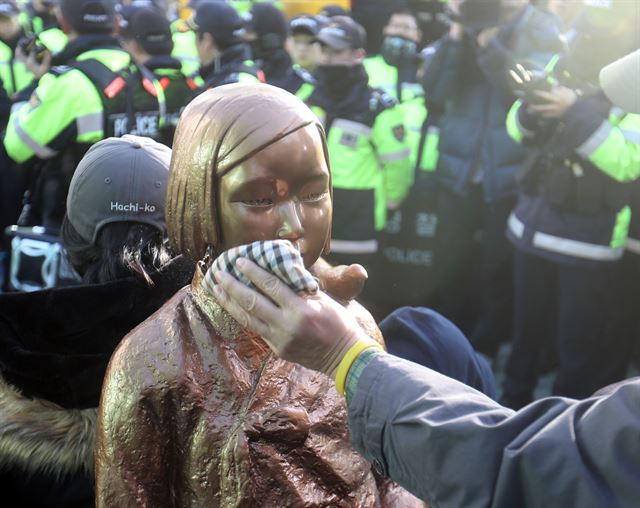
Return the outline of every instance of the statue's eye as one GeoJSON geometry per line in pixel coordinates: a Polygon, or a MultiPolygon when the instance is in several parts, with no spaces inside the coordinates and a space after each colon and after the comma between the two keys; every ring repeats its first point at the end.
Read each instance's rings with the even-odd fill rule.
{"type": "Polygon", "coordinates": [[[243,200],[242,203],[249,206],[264,207],[270,206],[273,204],[273,200],[270,198],[260,198],[262,199],[248,200],[243,200]]]}
{"type": "Polygon", "coordinates": [[[327,195],[327,191],[322,191],[320,192],[311,192],[307,193],[302,196],[301,197],[302,200],[308,202],[320,201],[321,200],[327,195]]]}

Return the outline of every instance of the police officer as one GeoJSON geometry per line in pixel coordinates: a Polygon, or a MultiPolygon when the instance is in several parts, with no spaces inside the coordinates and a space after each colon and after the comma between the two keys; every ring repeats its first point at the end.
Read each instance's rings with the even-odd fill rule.
{"type": "Polygon", "coordinates": [[[133,81],[130,69],[132,62],[130,55],[122,49],[113,34],[115,27],[115,8],[113,0],[61,0],[59,20],[63,29],[70,41],[58,58],[69,65],[53,67],[43,75],[29,102],[12,113],[3,143],[4,148],[10,157],[18,163],[33,162],[39,166],[38,180],[34,191],[33,222],[49,226],[58,226],[64,213],[64,204],[69,181],[77,162],[90,145],[106,137],[128,133],[157,137],[163,120],[161,113],[164,97],[160,85],[147,77],[133,81]]]}
{"type": "Polygon", "coordinates": [[[37,36],[39,41],[53,54],[60,52],[67,43],[67,38],[63,31],[59,27],[55,13],[55,3],[49,0],[32,0],[24,6],[26,7],[20,15],[20,22],[26,36],[31,37],[37,36]]]}
{"type": "Polygon", "coordinates": [[[0,79],[8,96],[11,97],[29,86],[32,82],[34,78],[33,74],[28,70],[25,64],[21,59],[17,58],[16,52],[18,43],[24,34],[19,21],[20,11],[14,0],[2,0],[0,3],[0,79]]]}
{"type": "Polygon", "coordinates": [[[513,407],[523,406],[530,401],[537,376],[536,365],[545,346],[556,349],[558,368],[553,390],[555,394],[582,399],[603,386],[622,379],[626,373],[628,350],[618,326],[621,308],[615,301],[620,289],[621,264],[629,220],[630,186],[610,177],[628,174],[639,164],[640,118],[613,107],[598,85],[598,74],[602,67],[639,45],[637,29],[640,13],[636,2],[585,0],[586,10],[576,26],[576,35],[568,51],[553,66],[552,82],[545,76],[536,80],[533,72],[521,69],[515,82],[526,84],[520,93],[524,99],[515,103],[509,114],[507,128],[513,139],[534,147],[532,164],[523,177],[517,205],[508,220],[508,236],[516,248],[515,273],[515,321],[512,352],[507,363],[504,385],[504,403],[513,407]]]}
{"type": "Polygon", "coordinates": [[[238,82],[264,82],[264,74],[251,59],[250,48],[243,38],[244,34],[242,18],[238,14],[234,8],[224,2],[207,2],[197,4],[195,14],[190,20],[190,24],[196,33],[196,45],[201,65],[199,72],[202,84],[201,89],[206,90],[220,85],[238,82]]]}
{"type": "Polygon", "coordinates": [[[263,71],[267,83],[284,89],[305,100],[313,90],[314,78],[306,71],[298,66],[294,65],[290,56],[285,49],[288,29],[286,19],[282,11],[269,3],[256,3],[246,17],[246,38],[250,42],[253,58],[263,71]]]}
{"type": "Polygon", "coordinates": [[[318,86],[307,101],[326,127],[332,171],[334,209],[330,260],[342,264],[360,263],[370,270],[371,281],[375,282],[375,260],[378,249],[378,233],[385,225],[387,209],[396,209],[405,197],[411,184],[412,172],[404,118],[394,98],[382,90],[369,87],[367,75],[363,65],[365,37],[364,29],[349,17],[336,15],[319,33],[317,38],[322,48],[322,58],[317,70],[318,86]]]}
{"type": "MultiPolygon", "coordinates": [[[[425,104],[424,91],[417,78],[418,68],[421,61],[419,50],[423,34],[419,28],[417,20],[413,12],[405,6],[399,5],[391,10],[389,20],[383,29],[383,41],[379,54],[367,57],[363,62],[369,78],[369,85],[373,87],[379,87],[398,100],[407,120],[409,141],[412,148],[412,165],[416,163],[419,150],[421,128],[427,116],[427,109],[425,104]]],[[[429,147],[436,145],[437,141],[429,140],[429,147]]]]}
{"type": "Polygon", "coordinates": [[[137,63],[149,69],[155,76],[164,91],[166,103],[166,120],[165,125],[161,130],[160,141],[168,146],[172,145],[174,131],[181,113],[184,108],[194,95],[198,86],[193,79],[185,76],[182,72],[182,63],[171,55],[174,45],[169,22],[165,15],[159,10],[151,8],[134,8],[123,8],[119,34],[123,48],[129,52],[137,63]]]}
{"type": "Polygon", "coordinates": [[[391,11],[388,22],[383,29],[383,41],[379,54],[367,57],[364,61],[365,68],[369,76],[369,84],[373,87],[378,87],[382,88],[401,102],[416,95],[422,95],[422,91],[416,77],[418,62],[417,55],[422,39],[422,33],[413,12],[404,6],[398,6],[391,11]]]}
{"type": "Polygon", "coordinates": [[[320,49],[315,39],[322,25],[318,17],[307,15],[301,15],[291,18],[289,25],[289,34],[286,46],[293,62],[300,67],[311,73],[315,71],[320,55],[320,49]]]}

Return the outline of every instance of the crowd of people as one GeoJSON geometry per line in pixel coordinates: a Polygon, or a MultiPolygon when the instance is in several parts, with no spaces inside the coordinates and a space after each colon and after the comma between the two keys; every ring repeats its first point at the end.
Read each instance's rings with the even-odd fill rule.
{"type": "MultiPolygon", "coordinates": [[[[158,385],[173,386],[168,377],[146,386],[153,373],[127,384],[122,373],[151,367],[129,361],[140,346],[131,338],[106,368],[121,339],[173,298],[187,301],[175,317],[151,318],[142,331],[185,321],[197,311],[199,289],[173,296],[224,250],[258,240],[286,239],[295,244],[324,287],[332,288],[335,268],[315,266],[312,251],[347,274],[332,294],[345,302],[356,296],[380,326],[389,352],[461,381],[516,411],[532,403],[540,375],[554,372],[552,394],[579,400],[630,375],[640,358],[640,323],[634,305],[640,294],[640,201],[640,110],[625,110],[603,91],[598,78],[603,67],[640,48],[640,3],[633,0],[356,0],[349,5],[325,3],[319,11],[287,16],[287,1],[192,0],[189,4],[159,0],[0,0],[0,411],[0,483],[30,506],[94,506],[94,434],[98,420],[98,505],[131,506],[136,495],[155,505],[176,494],[168,469],[150,474],[155,457],[145,425],[124,436],[113,430],[141,417],[134,396],[123,402],[117,394],[137,390],[148,396],[158,385]],[[462,371],[433,354],[434,337],[446,338],[448,353],[466,359],[462,371]],[[134,471],[135,457],[143,457],[135,496],[121,480],[134,471]],[[505,348],[508,352],[501,386],[497,386],[491,370],[505,348]],[[288,92],[313,112],[313,122],[294,104],[263,84],[288,92]],[[246,184],[238,176],[224,176],[232,170],[264,175],[246,184]],[[300,187],[296,203],[281,204],[282,196],[300,187]],[[296,164],[317,175],[289,177],[296,164]],[[60,420],[65,422],[42,431],[39,422],[60,420]],[[278,162],[283,175],[266,178],[278,162]],[[114,449],[129,450],[124,462],[114,449]]],[[[185,503],[219,502],[219,491],[198,494],[197,478],[182,494],[185,503]]],[[[188,344],[204,333],[225,336],[227,329],[217,324],[189,330],[188,344]]],[[[433,493],[412,484],[408,491],[429,498],[433,493]]],[[[158,358],[165,339],[154,330],[158,358]]],[[[334,366],[315,369],[335,376],[334,366]]],[[[171,461],[187,459],[167,450],[171,461]]]]}

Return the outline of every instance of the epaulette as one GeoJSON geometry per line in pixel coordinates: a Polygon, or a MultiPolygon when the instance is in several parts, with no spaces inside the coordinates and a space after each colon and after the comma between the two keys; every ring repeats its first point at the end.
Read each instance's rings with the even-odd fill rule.
{"type": "Polygon", "coordinates": [[[60,65],[58,66],[54,66],[50,68],[48,72],[56,77],[66,73],[73,69],[73,67],[66,65],[60,65]]]}
{"type": "Polygon", "coordinates": [[[369,104],[372,111],[378,114],[387,109],[389,109],[397,105],[398,101],[391,95],[380,88],[375,88],[372,92],[369,104]]]}

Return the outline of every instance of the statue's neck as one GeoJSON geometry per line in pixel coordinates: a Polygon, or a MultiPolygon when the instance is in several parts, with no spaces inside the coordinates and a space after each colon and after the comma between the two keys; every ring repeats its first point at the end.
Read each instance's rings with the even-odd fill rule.
{"type": "Polygon", "coordinates": [[[192,294],[195,302],[209,322],[211,327],[215,329],[218,339],[224,342],[226,346],[234,350],[240,358],[244,358],[251,363],[261,360],[270,350],[264,341],[256,334],[244,328],[224,309],[219,305],[214,296],[204,289],[202,282],[204,276],[201,266],[197,265],[191,286],[192,294]]]}

